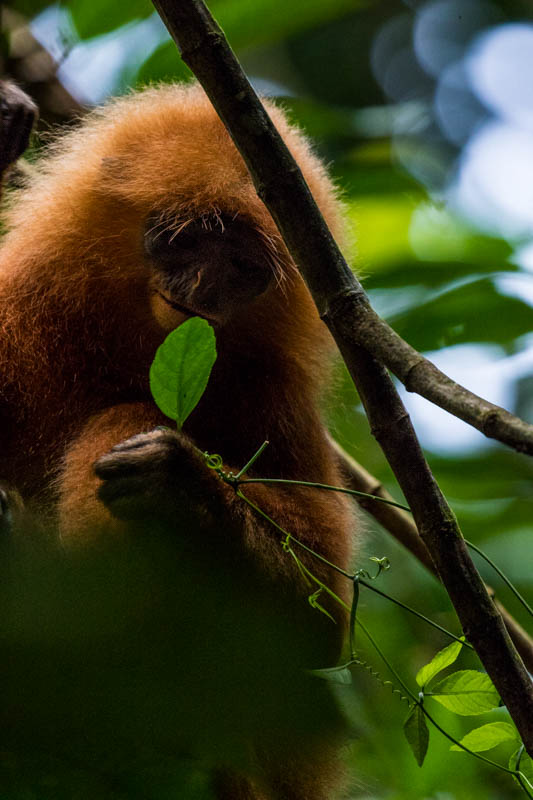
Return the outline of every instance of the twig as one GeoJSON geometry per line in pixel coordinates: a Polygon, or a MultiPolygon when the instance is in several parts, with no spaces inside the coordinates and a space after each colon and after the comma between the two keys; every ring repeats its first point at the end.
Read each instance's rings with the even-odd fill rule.
{"type": "MultiPolygon", "coordinates": [[[[438,579],[439,577],[428,550],[419,535],[410,515],[394,506],[377,503],[359,496],[356,501],[365,511],[371,515],[408,550],[438,579]]],[[[349,487],[361,492],[379,496],[388,500],[393,499],[378,480],[369,473],[334,440],[330,439],[331,444],[336,453],[342,473],[349,487]]],[[[501,614],[510,636],[526,667],[533,675],[533,640],[495,596],[495,590],[487,584],[487,590],[501,614]]]]}
{"type": "MultiPolygon", "coordinates": [[[[368,351],[359,345],[358,326],[374,315],[362,291],[345,262],[319,212],[302,175],[251,87],[219,28],[201,0],[152,0],[181,50],[182,57],[201,83],[241,152],[260,196],[275,220],[289,250],[302,270],[315,302],[337,343],[364,404],[372,432],[380,444],[397,478],[412,511],[418,530],[428,549],[460,619],[466,637],[472,643],[516,725],[529,754],[533,756],[533,684],[470,557],[453,513],[448,506],[426,462],[407,413],[387,372],[368,351]]],[[[515,440],[533,453],[533,428],[528,439],[522,430],[515,440]]],[[[367,325],[368,346],[380,335],[379,328],[371,334],[367,325]]]]}

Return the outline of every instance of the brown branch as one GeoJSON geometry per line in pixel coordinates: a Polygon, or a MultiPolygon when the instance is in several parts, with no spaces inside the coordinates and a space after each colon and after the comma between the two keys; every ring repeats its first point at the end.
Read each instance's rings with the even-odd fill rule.
{"type": "Polygon", "coordinates": [[[237,145],[247,165],[257,190],[275,220],[289,250],[300,267],[323,318],[331,330],[356,385],[368,416],[372,432],[380,444],[398,480],[411,509],[420,535],[427,547],[459,617],[465,634],[474,647],[516,724],[528,753],[533,756],[533,683],[511,641],[500,615],[492,602],[470,557],[456,521],[431,473],[402,402],[384,367],[365,349],[359,345],[358,328],[371,311],[362,289],[350,271],[321,216],[302,175],[250,85],[218,26],[201,0],[152,0],[181,50],[182,57],[203,86],[237,145]]]}
{"type": "MultiPolygon", "coordinates": [[[[399,508],[374,501],[368,498],[360,497],[356,499],[359,505],[425,566],[435,577],[439,577],[428,550],[418,533],[410,515],[399,508]]],[[[329,439],[336,454],[342,473],[345,478],[347,487],[357,491],[375,495],[384,499],[393,501],[394,499],[377,479],[369,473],[334,440],[329,439]]],[[[533,640],[496,597],[494,589],[487,584],[487,591],[499,610],[509,634],[526,667],[533,674],[533,640]]]]}
{"type": "Polygon", "coordinates": [[[502,408],[476,395],[451,379],[397,335],[393,329],[376,314],[369,304],[366,295],[350,298],[350,307],[355,306],[356,314],[351,308],[354,330],[354,337],[359,344],[369,350],[381,363],[385,364],[404,385],[408,391],[417,393],[482,432],[486,437],[495,439],[523,453],[533,456],[533,426],[502,408]]]}
{"type": "Polygon", "coordinates": [[[533,426],[455,383],[403,340],[374,312],[360,283],[355,279],[327,228],[301,174],[284,143],[261,106],[218,26],[201,0],[152,0],[178,46],[183,60],[200,81],[236,143],[254,179],[257,191],[271,212],[284,236],[288,248],[301,268],[321,315],[331,318],[340,313],[336,300],[353,322],[351,338],[389,368],[411,391],[416,392],[478,429],[488,437],[496,439],[521,452],[533,455],[533,426]]]}

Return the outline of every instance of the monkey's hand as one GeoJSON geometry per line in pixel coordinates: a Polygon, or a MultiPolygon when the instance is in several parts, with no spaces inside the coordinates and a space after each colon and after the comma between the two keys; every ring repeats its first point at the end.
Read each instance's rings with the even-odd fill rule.
{"type": "Polygon", "coordinates": [[[0,81],[0,172],[2,173],[21,156],[28,146],[30,135],[38,115],[38,110],[35,104],[20,88],[8,81],[0,81]]]}
{"type": "Polygon", "coordinates": [[[215,517],[225,514],[224,489],[221,482],[206,465],[201,455],[185,435],[166,429],[159,428],[150,432],[136,435],[113,447],[111,451],[97,460],[94,466],[96,475],[103,481],[97,493],[99,498],[115,517],[125,520],[160,519],[170,523],[176,518],[191,517],[198,524],[211,523],[215,517]]]}

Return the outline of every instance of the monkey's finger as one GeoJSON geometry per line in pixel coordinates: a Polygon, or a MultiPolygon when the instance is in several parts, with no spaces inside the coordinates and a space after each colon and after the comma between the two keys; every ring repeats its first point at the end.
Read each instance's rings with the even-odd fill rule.
{"type": "Polygon", "coordinates": [[[158,443],[163,441],[170,442],[175,442],[177,438],[175,433],[169,429],[157,428],[151,431],[139,433],[132,436],[125,440],[120,442],[113,446],[110,452],[119,452],[124,450],[140,448],[148,445],[152,443],[158,443]]]}
{"type": "Polygon", "coordinates": [[[137,451],[132,451],[128,450],[123,452],[112,452],[103,456],[96,461],[93,468],[96,475],[103,480],[111,480],[123,477],[131,477],[142,473],[147,475],[152,471],[150,468],[153,462],[153,458],[147,458],[143,451],[142,455],[137,451]]]}

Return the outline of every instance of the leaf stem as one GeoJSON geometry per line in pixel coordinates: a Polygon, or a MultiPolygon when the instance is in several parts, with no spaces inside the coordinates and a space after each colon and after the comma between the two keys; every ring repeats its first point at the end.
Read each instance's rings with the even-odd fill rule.
{"type": "Polygon", "coordinates": [[[488,555],[470,541],[465,540],[468,547],[475,552],[489,564],[492,568],[501,578],[513,593],[529,614],[529,615],[533,617],[533,610],[531,607],[510,580],[496,564],[492,561],[488,555]]]}
{"type": "Polygon", "coordinates": [[[425,622],[431,626],[445,634],[447,636],[461,643],[472,650],[474,649],[470,643],[452,633],[429,618],[407,605],[370,584],[360,578],[358,583],[392,602],[425,622]]]}
{"type": "Polygon", "coordinates": [[[244,480],[240,481],[241,476],[254,464],[264,451],[270,442],[266,439],[263,443],[250,459],[245,465],[234,477],[234,481],[238,481],[241,483],[248,482],[250,481],[244,480]]]}
{"type": "MultiPolygon", "coordinates": [[[[426,717],[441,734],[464,751],[484,762],[515,777],[523,791],[529,798],[533,798],[528,788],[529,782],[526,776],[517,769],[513,770],[469,749],[442,728],[428,712],[422,700],[425,695],[421,692],[418,697],[412,692],[388,660],[367,628],[355,614],[358,597],[358,583],[391,601],[450,637],[473,649],[471,645],[453,634],[412,608],[381,591],[365,581],[358,575],[351,575],[317,553],[294,537],[248,498],[237,488],[236,494],[286,537],[286,550],[294,559],[303,577],[311,580],[345,609],[349,610],[348,605],[325,584],[312,573],[298,558],[288,543],[292,541],[316,558],[354,582],[354,599],[351,610],[350,631],[350,639],[351,663],[356,663],[354,656],[354,623],[360,627],[395,679],[412,702],[419,706],[426,717]]],[[[266,479],[264,482],[274,483],[304,483],[295,481],[270,480],[266,479]]],[[[263,450],[267,443],[252,457],[252,464],[263,450]]],[[[253,480],[239,480],[238,485],[245,483],[263,482],[253,480]]],[[[492,565],[491,561],[473,545],[474,550],[484,557],[492,565]]],[[[304,484],[323,488],[336,488],[322,485],[304,484]]],[[[325,609],[321,609],[327,616],[332,617],[325,609]]],[[[243,469],[239,474],[243,474],[243,469]]]]}
{"type": "Polygon", "coordinates": [[[300,541],[278,524],[252,501],[238,488],[236,494],[265,519],[271,523],[274,527],[286,536],[290,536],[290,540],[309,553],[314,557],[348,579],[352,581],[355,576],[344,570],[331,562],[323,556],[316,552],[300,541]]]}
{"type": "MultiPolygon", "coordinates": [[[[268,515],[247,497],[243,493],[240,489],[237,489],[237,495],[285,536],[290,536],[291,541],[307,552],[315,558],[341,574],[349,580],[354,581],[356,576],[351,574],[334,564],[299,540],[279,525],[268,515]]],[[[466,646],[473,650],[472,645],[457,636],[431,620],[419,612],[368,583],[361,578],[357,578],[359,583],[401,607],[454,640],[460,641],[466,646]]],[[[238,483],[243,483],[246,481],[241,481],[238,483]]]]}
{"type": "Polygon", "coordinates": [[[249,484],[253,483],[297,485],[343,493],[358,497],[362,497],[373,500],[402,509],[409,512],[409,507],[391,500],[356,490],[319,483],[287,479],[267,478],[255,478],[239,479],[239,476],[243,474],[248,467],[248,465],[234,477],[238,480],[239,484],[249,484]]]}
{"type": "Polygon", "coordinates": [[[399,675],[386,657],[369,631],[357,616],[356,622],[365,634],[374,648],[381,658],[395,679],[409,697],[417,704],[421,705],[419,698],[412,692],[399,675]]]}

